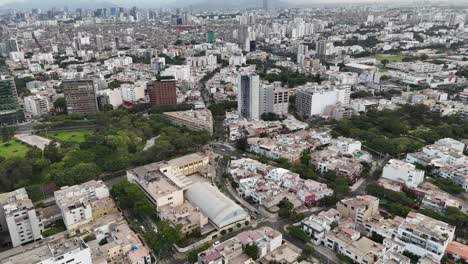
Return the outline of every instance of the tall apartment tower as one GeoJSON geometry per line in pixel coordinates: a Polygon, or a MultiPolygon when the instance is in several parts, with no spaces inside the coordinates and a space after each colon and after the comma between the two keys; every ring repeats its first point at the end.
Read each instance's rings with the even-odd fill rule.
{"type": "Polygon", "coordinates": [[[18,97],[16,88],[15,83],[13,79],[1,77],[0,82],[0,124],[16,124],[19,120],[19,116],[18,109],[19,111],[18,97]]]}
{"type": "Polygon", "coordinates": [[[32,202],[29,198],[26,189],[22,188],[12,192],[0,194],[0,231],[9,233],[10,239],[14,248],[30,242],[41,239],[41,232],[43,228],[36,213],[32,202]]]}
{"type": "Polygon", "coordinates": [[[102,35],[96,35],[96,47],[98,51],[103,51],[104,49],[104,39],[102,35]]]}
{"type": "Polygon", "coordinates": [[[67,106],[67,111],[70,115],[70,113],[82,113],[80,114],[94,113],[98,112],[98,105],[96,93],[96,86],[94,80],[88,79],[74,79],[72,80],[64,80],[61,85],[63,93],[64,93],[67,106]]]}
{"type": "Polygon", "coordinates": [[[327,58],[332,55],[333,55],[334,51],[334,49],[333,42],[330,42],[325,40],[321,40],[316,42],[316,56],[321,59],[327,58]]]}
{"type": "Polygon", "coordinates": [[[241,116],[250,119],[259,119],[261,114],[260,105],[260,97],[259,76],[255,74],[244,74],[239,74],[238,81],[238,94],[237,98],[238,102],[238,111],[241,116]]]}
{"type": "Polygon", "coordinates": [[[162,77],[158,80],[154,81],[148,83],[147,87],[148,93],[150,100],[150,105],[153,107],[164,105],[173,105],[177,104],[176,85],[176,80],[172,77],[162,77]]]}
{"type": "Polygon", "coordinates": [[[268,0],[263,0],[263,9],[266,10],[268,9],[268,0]]]}
{"type": "Polygon", "coordinates": [[[8,40],[8,47],[10,52],[18,52],[19,50],[17,39],[13,37],[8,40]]]}
{"type": "Polygon", "coordinates": [[[272,85],[262,85],[260,89],[261,92],[260,96],[261,106],[260,115],[264,113],[274,113],[278,115],[284,115],[288,113],[289,103],[289,93],[288,89],[283,88],[279,87],[275,87],[272,85]]]}

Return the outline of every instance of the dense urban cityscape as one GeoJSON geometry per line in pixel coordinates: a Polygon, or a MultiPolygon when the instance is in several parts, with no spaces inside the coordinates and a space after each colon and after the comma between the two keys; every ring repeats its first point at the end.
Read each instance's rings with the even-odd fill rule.
{"type": "Polygon", "coordinates": [[[150,264],[154,263],[241,264],[353,264],[445,264],[468,263],[468,2],[462,1],[344,1],[330,2],[261,0],[228,2],[202,1],[139,1],[95,2],[79,0],[73,2],[0,0],[0,264],[150,264]]]}

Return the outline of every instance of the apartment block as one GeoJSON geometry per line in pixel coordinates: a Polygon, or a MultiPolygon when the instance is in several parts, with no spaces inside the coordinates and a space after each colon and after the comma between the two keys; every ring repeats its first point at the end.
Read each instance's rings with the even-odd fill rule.
{"type": "Polygon", "coordinates": [[[0,264],[22,264],[26,263],[31,264],[61,264],[65,263],[70,264],[92,264],[91,251],[87,244],[80,238],[62,238],[50,241],[46,243],[36,243],[20,251],[14,249],[0,253],[0,264]]]}
{"type": "Polygon", "coordinates": [[[71,114],[72,113],[86,114],[98,112],[98,105],[96,93],[96,85],[94,80],[86,79],[76,79],[72,80],[63,80],[61,86],[62,90],[64,94],[67,105],[67,113],[71,114]]]}
{"type": "Polygon", "coordinates": [[[40,115],[48,113],[50,111],[51,107],[49,100],[43,96],[39,95],[30,95],[32,96],[28,96],[24,97],[24,103],[25,111],[30,113],[34,115],[35,116],[40,116],[40,115]]]}
{"type": "Polygon", "coordinates": [[[167,112],[163,113],[164,117],[165,117],[172,123],[179,126],[183,126],[193,130],[203,130],[213,134],[213,118],[210,110],[206,109],[202,109],[198,110],[191,110],[185,111],[167,112]]]}
{"type": "Polygon", "coordinates": [[[337,203],[337,209],[343,217],[351,219],[354,223],[359,224],[364,224],[364,222],[368,220],[372,217],[378,214],[379,210],[379,199],[373,196],[366,195],[364,196],[356,196],[355,198],[351,198],[342,200],[337,203]]]}
{"type": "Polygon", "coordinates": [[[13,247],[17,247],[22,245],[42,238],[41,233],[43,229],[43,226],[34,207],[32,202],[29,198],[26,189],[22,188],[12,192],[0,194],[0,232],[8,234],[13,247]]]}
{"type": "Polygon", "coordinates": [[[60,209],[64,223],[68,230],[74,229],[80,226],[88,223],[93,220],[93,202],[97,200],[104,199],[109,197],[109,190],[105,184],[101,181],[92,180],[92,181],[87,182],[80,185],[75,185],[70,187],[66,186],[57,191],[54,192],[55,201],[60,209]]]}
{"type": "Polygon", "coordinates": [[[424,181],[424,171],[416,169],[415,165],[398,160],[392,159],[383,167],[382,177],[391,180],[403,183],[404,184],[409,187],[415,188],[424,181]]]}
{"type": "Polygon", "coordinates": [[[443,222],[421,214],[420,213],[410,212],[404,221],[400,224],[396,240],[404,244],[405,244],[405,250],[421,257],[429,257],[437,261],[441,260],[450,242],[454,239],[455,227],[443,222]]]}
{"type": "Polygon", "coordinates": [[[177,105],[177,97],[176,90],[177,92],[176,84],[176,80],[172,77],[165,77],[155,81],[149,82],[147,85],[147,89],[150,100],[150,104],[152,107],[156,107],[164,105],[177,105]]]}
{"type": "Polygon", "coordinates": [[[350,93],[351,87],[349,86],[320,85],[313,84],[307,84],[297,88],[296,95],[296,103],[297,113],[302,116],[307,117],[325,115],[331,115],[331,113],[326,110],[331,110],[333,106],[339,105],[344,106],[350,106],[350,93]]]}

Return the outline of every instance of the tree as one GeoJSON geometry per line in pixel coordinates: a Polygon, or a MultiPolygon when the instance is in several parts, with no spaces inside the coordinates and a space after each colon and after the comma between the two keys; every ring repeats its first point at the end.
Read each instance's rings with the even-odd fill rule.
{"type": "Polygon", "coordinates": [[[288,226],[287,230],[290,235],[304,242],[306,242],[310,241],[310,237],[305,232],[302,228],[295,226],[288,226]]]}
{"type": "Polygon", "coordinates": [[[55,111],[58,112],[66,113],[66,99],[63,97],[61,97],[57,99],[53,104],[55,111]]]}
{"type": "Polygon", "coordinates": [[[278,205],[279,209],[278,214],[281,218],[286,218],[290,217],[292,213],[292,208],[293,210],[294,206],[288,199],[284,198],[283,201],[282,199],[278,205]]]}
{"type": "Polygon", "coordinates": [[[5,125],[3,125],[1,131],[2,129],[2,140],[4,143],[10,140],[10,134],[8,130],[8,126],[7,128],[5,125]]]}
{"type": "Polygon", "coordinates": [[[62,172],[56,175],[55,180],[58,186],[70,186],[83,183],[98,178],[100,171],[96,164],[92,163],[80,163],[67,170],[62,171],[62,172]]]}
{"type": "Polygon", "coordinates": [[[250,244],[252,245],[246,245],[244,249],[244,253],[248,256],[252,258],[253,260],[257,260],[259,255],[259,252],[258,247],[254,244],[250,244]]]}
{"type": "Polygon", "coordinates": [[[301,256],[302,259],[306,260],[308,259],[314,254],[315,250],[311,245],[305,245],[302,251],[301,256]]]}
{"type": "Polygon", "coordinates": [[[50,143],[44,148],[43,153],[43,154],[45,158],[50,160],[53,163],[61,161],[63,157],[63,154],[60,152],[58,147],[57,146],[56,142],[53,141],[50,143]]]}
{"type": "Polygon", "coordinates": [[[338,203],[338,198],[336,196],[332,195],[333,196],[326,196],[319,200],[318,201],[318,205],[322,207],[330,207],[336,205],[337,201],[338,203]]]}
{"type": "Polygon", "coordinates": [[[248,137],[242,136],[240,138],[236,140],[235,145],[238,150],[242,151],[246,151],[248,147],[248,143],[247,138],[248,137]]]}
{"type": "Polygon", "coordinates": [[[389,60],[388,59],[385,59],[381,60],[381,62],[382,63],[384,67],[389,63],[389,60]]]}

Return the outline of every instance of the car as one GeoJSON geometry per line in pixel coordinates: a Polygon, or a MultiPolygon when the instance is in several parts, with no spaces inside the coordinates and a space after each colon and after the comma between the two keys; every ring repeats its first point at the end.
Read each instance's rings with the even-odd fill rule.
{"type": "Polygon", "coordinates": [[[214,246],[216,246],[220,244],[221,242],[220,241],[216,241],[213,245],[214,246]]]}
{"type": "Polygon", "coordinates": [[[145,227],[142,225],[140,225],[140,227],[144,233],[146,231],[145,227]]]}

